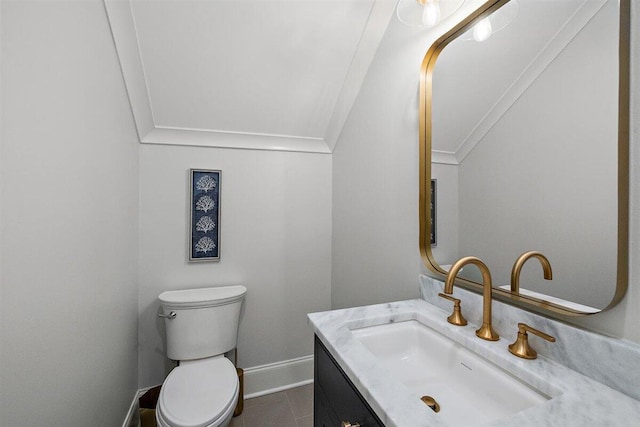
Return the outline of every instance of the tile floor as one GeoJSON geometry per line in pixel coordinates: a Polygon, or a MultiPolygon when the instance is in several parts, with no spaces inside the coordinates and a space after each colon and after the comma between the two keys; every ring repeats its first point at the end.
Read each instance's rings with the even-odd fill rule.
{"type": "Polygon", "coordinates": [[[242,414],[232,419],[229,427],[313,427],[313,384],[307,385],[251,399],[245,400],[242,414]]]}

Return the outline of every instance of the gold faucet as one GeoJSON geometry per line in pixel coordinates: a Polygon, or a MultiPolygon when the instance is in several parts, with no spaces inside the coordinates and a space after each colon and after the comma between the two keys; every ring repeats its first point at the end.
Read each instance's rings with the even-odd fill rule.
{"type": "Polygon", "coordinates": [[[526,261],[531,258],[537,258],[540,262],[543,269],[544,279],[548,280],[552,280],[552,269],[549,261],[541,252],[535,251],[528,251],[519,256],[513,266],[511,274],[511,292],[515,293],[519,293],[519,283],[521,270],[526,261]]]}
{"type": "Polygon", "coordinates": [[[499,340],[499,336],[493,329],[491,323],[492,291],[492,282],[489,270],[485,263],[476,257],[464,257],[455,262],[452,266],[446,278],[444,290],[444,293],[451,295],[453,292],[453,287],[455,279],[459,271],[467,264],[474,264],[479,268],[482,274],[483,282],[483,324],[476,332],[477,336],[483,339],[491,341],[495,341],[499,340]]]}
{"type": "Polygon", "coordinates": [[[448,322],[455,325],[460,326],[466,326],[467,322],[463,315],[461,311],[461,300],[445,294],[443,293],[439,293],[438,296],[448,300],[454,303],[453,313],[447,318],[448,322]]]}
{"type": "Polygon", "coordinates": [[[518,323],[518,333],[516,341],[508,346],[510,352],[518,357],[528,359],[535,359],[537,356],[537,352],[529,345],[527,332],[530,332],[550,342],[554,342],[557,340],[553,337],[524,323],[518,323]]]}

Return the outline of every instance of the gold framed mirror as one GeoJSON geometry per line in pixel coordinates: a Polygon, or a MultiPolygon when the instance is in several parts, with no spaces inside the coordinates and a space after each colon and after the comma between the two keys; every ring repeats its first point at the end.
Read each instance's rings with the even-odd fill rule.
{"type": "MultiPolygon", "coordinates": [[[[436,41],[426,53],[421,67],[419,108],[420,250],[425,264],[435,277],[446,278],[448,264],[463,256],[478,256],[487,262],[494,277],[493,297],[537,311],[569,316],[582,316],[604,311],[616,305],[626,293],[628,278],[629,138],[629,50],[630,0],[518,0],[517,18],[487,39],[496,43],[493,47],[470,39],[474,27],[512,6],[515,0],[489,0],[436,41]],[[518,257],[529,250],[546,254],[553,269],[553,281],[544,281],[541,265],[535,260],[518,266],[518,275],[523,272],[518,292],[509,277],[518,257]],[[453,144],[459,151],[433,150],[443,141],[453,144]],[[566,82],[551,81],[549,75],[566,77],[566,82]],[[539,10],[535,8],[562,6],[565,10],[539,10]],[[589,75],[580,63],[594,66],[589,75]],[[438,191],[432,191],[432,179],[437,179],[438,191]],[[444,168],[457,168],[453,173],[441,173],[444,168]],[[523,22],[536,12],[537,20],[523,22]],[[607,31],[606,38],[593,31],[607,31]],[[432,215],[431,206],[437,206],[437,214],[432,215]],[[548,99],[554,93],[560,94],[558,99],[548,99]],[[431,200],[431,194],[438,194],[438,201],[431,200]],[[545,30],[553,39],[543,39],[545,30]],[[438,246],[432,246],[436,231],[438,246]],[[531,56],[522,55],[528,48],[531,56]],[[453,53],[459,52],[457,63],[453,53]]],[[[455,283],[481,293],[482,286],[471,271],[455,283]]]]}

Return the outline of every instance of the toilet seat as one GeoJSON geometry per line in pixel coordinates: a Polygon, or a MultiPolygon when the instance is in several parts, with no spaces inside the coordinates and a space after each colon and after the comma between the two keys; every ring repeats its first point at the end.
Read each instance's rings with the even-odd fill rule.
{"type": "Polygon", "coordinates": [[[235,408],[239,391],[239,383],[235,367],[228,359],[223,356],[191,361],[184,361],[168,375],[161,389],[156,410],[157,418],[160,426],[177,427],[216,427],[223,423],[231,415],[235,408]]]}

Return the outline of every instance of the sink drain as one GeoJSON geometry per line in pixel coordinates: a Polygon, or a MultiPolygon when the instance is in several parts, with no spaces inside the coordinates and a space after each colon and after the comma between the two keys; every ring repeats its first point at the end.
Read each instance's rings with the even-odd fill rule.
{"type": "Polygon", "coordinates": [[[429,396],[425,395],[420,398],[423,403],[424,403],[431,408],[434,412],[438,413],[440,410],[440,406],[435,399],[431,396],[429,396]]]}

